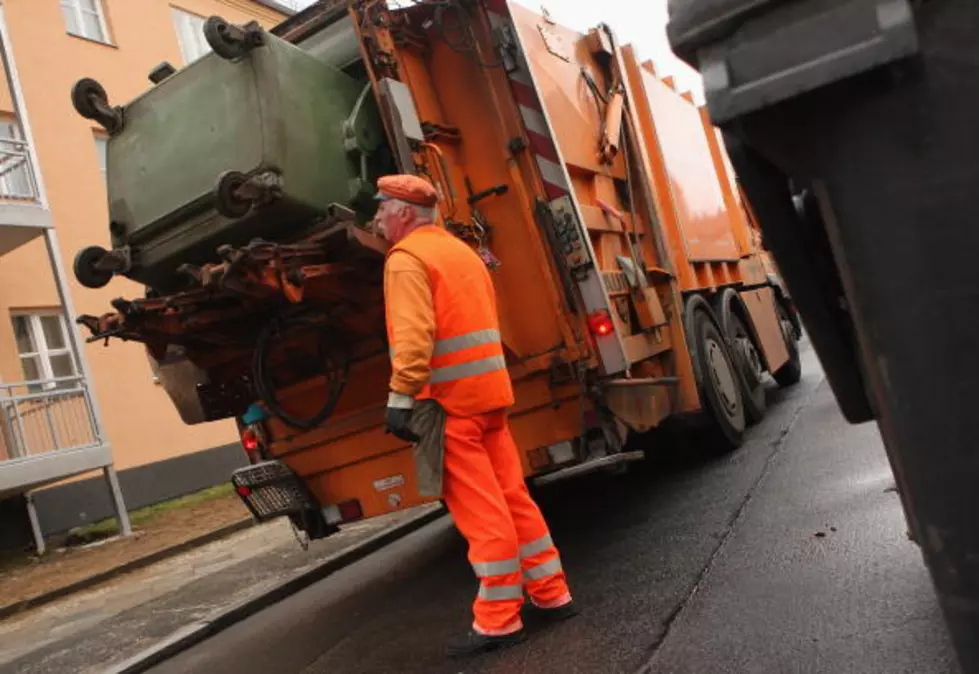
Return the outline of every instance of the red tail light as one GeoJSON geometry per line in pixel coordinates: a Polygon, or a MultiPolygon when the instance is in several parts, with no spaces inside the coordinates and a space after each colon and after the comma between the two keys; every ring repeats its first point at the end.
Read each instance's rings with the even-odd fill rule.
{"type": "Polygon", "coordinates": [[[359,500],[354,499],[337,504],[337,507],[340,513],[341,519],[344,522],[348,522],[359,519],[363,517],[363,511],[359,500]]]}
{"type": "Polygon", "coordinates": [[[241,442],[244,449],[250,454],[257,451],[260,445],[258,437],[254,430],[247,428],[241,432],[241,442]]]}
{"type": "Polygon", "coordinates": [[[243,498],[246,498],[251,495],[252,491],[249,487],[245,486],[238,486],[236,489],[237,493],[243,498]]]}
{"type": "Polygon", "coordinates": [[[602,337],[607,336],[613,333],[615,328],[613,320],[610,314],[607,310],[600,310],[592,313],[587,317],[589,328],[593,335],[597,337],[602,337]]]}
{"type": "Polygon", "coordinates": [[[242,446],[252,463],[256,463],[262,460],[262,450],[263,439],[258,429],[252,424],[241,429],[240,434],[240,440],[242,446]]]}

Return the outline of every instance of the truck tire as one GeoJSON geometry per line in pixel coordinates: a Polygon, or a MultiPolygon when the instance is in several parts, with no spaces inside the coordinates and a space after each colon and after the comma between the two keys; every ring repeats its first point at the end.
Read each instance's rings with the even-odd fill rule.
{"type": "Polygon", "coordinates": [[[719,295],[715,301],[716,311],[720,325],[736,367],[746,418],[749,423],[755,423],[763,419],[767,408],[764,383],[765,365],[753,331],[749,328],[747,323],[735,306],[735,302],[743,309],[741,300],[735,290],[729,289],[719,295]]]}
{"type": "Polygon", "coordinates": [[[772,375],[775,380],[782,388],[793,386],[801,380],[802,373],[801,358],[795,333],[795,328],[783,304],[777,301],[776,307],[783,330],[789,355],[789,361],[772,375]]]}
{"type": "Polygon", "coordinates": [[[734,360],[708,303],[696,295],[688,301],[686,312],[687,336],[709,433],[718,450],[724,453],[732,451],[741,446],[746,425],[746,414],[734,360]]]}

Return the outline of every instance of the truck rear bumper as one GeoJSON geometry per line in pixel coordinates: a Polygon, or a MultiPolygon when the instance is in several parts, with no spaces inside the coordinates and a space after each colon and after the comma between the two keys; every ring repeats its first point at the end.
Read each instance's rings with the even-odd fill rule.
{"type": "Polygon", "coordinates": [[[241,468],[234,472],[231,480],[236,492],[255,519],[260,522],[268,521],[282,516],[297,515],[317,507],[304,484],[295,473],[284,464],[278,461],[267,461],[241,468]]]}

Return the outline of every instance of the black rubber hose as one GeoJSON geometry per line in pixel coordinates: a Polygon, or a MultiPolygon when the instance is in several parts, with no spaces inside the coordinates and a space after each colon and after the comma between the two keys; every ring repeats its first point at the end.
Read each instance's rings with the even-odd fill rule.
{"type": "Polygon", "coordinates": [[[275,387],[268,369],[268,358],[270,345],[274,338],[285,333],[291,328],[310,324],[310,316],[282,318],[272,322],[259,334],[253,357],[253,371],[255,387],[260,398],[271,414],[293,427],[304,430],[309,430],[319,426],[328,419],[333,412],[344,389],[350,365],[349,359],[344,350],[326,329],[319,330],[322,339],[318,340],[317,345],[324,357],[322,361],[329,391],[327,399],[321,409],[310,418],[300,418],[292,415],[284,410],[276,395],[275,387]]]}

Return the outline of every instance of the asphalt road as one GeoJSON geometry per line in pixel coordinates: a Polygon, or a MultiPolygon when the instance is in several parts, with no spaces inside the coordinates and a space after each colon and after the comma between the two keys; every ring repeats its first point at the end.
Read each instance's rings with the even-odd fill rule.
{"type": "Polygon", "coordinates": [[[875,427],[849,427],[841,418],[813,354],[806,351],[804,381],[789,390],[769,390],[769,416],[751,431],[744,447],[730,456],[712,457],[700,447],[658,439],[653,460],[624,476],[598,475],[553,486],[539,496],[583,614],[572,621],[532,635],[528,644],[461,663],[444,659],[444,641],[469,625],[469,605],[476,588],[461,539],[446,520],[439,521],[157,667],[154,672],[353,674],[358,673],[671,673],[774,672],[954,674],[955,667],[920,554],[907,538],[898,500],[875,427]]]}

